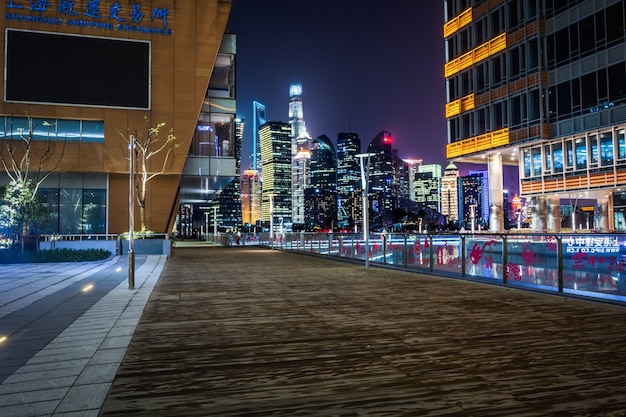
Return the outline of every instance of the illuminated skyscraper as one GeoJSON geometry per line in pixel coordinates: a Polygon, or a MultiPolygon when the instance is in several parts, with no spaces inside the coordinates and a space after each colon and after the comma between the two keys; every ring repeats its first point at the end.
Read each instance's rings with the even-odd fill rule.
{"type": "Polygon", "coordinates": [[[291,126],[287,123],[270,121],[260,127],[259,132],[262,161],[262,189],[261,222],[269,223],[273,213],[273,223],[277,229],[282,224],[286,226],[291,224],[292,203],[291,196],[291,136],[291,126]]]}
{"type": "Polygon", "coordinates": [[[385,131],[381,131],[370,143],[368,147],[368,153],[376,154],[370,158],[370,209],[373,213],[371,220],[373,225],[383,226],[391,224],[393,210],[397,207],[397,200],[393,190],[395,173],[394,156],[392,148],[392,138],[390,132],[385,131]]]}
{"type": "Polygon", "coordinates": [[[428,164],[424,165],[419,165],[415,178],[415,201],[432,210],[441,213],[441,166],[438,164],[428,164]]]}
{"type": "Polygon", "coordinates": [[[261,217],[261,185],[259,172],[254,170],[245,170],[242,177],[241,188],[242,214],[242,221],[244,225],[249,224],[254,226],[261,217]]]}
{"type": "Polygon", "coordinates": [[[312,230],[317,227],[324,229],[331,229],[337,225],[337,163],[335,150],[331,141],[325,134],[313,140],[311,153],[310,176],[310,185],[305,191],[305,225],[308,230],[312,230]]]}
{"type": "Polygon", "coordinates": [[[308,173],[311,154],[311,138],[307,131],[303,115],[302,94],[302,86],[299,84],[291,84],[289,91],[290,98],[289,107],[289,115],[291,130],[292,183],[292,220],[295,225],[302,225],[305,223],[304,202],[304,193],[310,182],[308,173]]]}
{"type": "Polygon", "coordinates": [[[360,153],[361,144],[357,133],[339,133],[337,143],[337,182],[338,204],[338,225],[341,227],[352,229],[355,224],[362,224],[362,219],[361,214],[362,210],[361,199],[361,188],[360,165],[358,157],[355,156],[360,153]]]}
{"type": "Polygon", "coordinates": [[[457,186],[459,175],[459,169],[451,162],[446,168],[441,181],[442,185],[441,189],[442,197],[441,213],[446,217],[448,222],[453,222],[458,220],[458,186],[457,186]]]}
{"type": "Polygon", "coordinates": [[[461,177],[458,182],[459,218],[465,228],[469,230],[472,226],[472,220],[474,225],[475,230],[488,224],[488,217],[485,217],[485,213],[482,209],[488,199],[488,191],[486,177],[481,173],[476,173],[461,177]]]}
{"type": "Polygon", "coordinates": [[[259,170],[261,164],[260,160],[261,154],[259,136],[259,128],[267,122],[266,112],[265,105],[256,101],[253,101],[253,118],[252,141],[251,170],[259,170]]]}

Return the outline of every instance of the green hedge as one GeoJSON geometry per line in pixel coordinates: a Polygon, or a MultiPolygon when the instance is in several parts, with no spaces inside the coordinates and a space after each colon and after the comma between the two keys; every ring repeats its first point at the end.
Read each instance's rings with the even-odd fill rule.
{"type": "Polygon", "coordinates": [[[0,264],[31,263],[46,263],[69,262],[81,262],[105,260],[111,256],[111,252],[103,249],[92,249],[76,250],[68,249],[42,250],[38,252],[25,251],[23,254],[19,249],[0,249],[0,264]]]}

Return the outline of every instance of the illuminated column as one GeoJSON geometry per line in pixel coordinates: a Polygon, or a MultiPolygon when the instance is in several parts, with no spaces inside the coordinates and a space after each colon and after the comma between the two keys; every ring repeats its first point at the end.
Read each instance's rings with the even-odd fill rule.
{"type": "Polygon", "coordinates": [[[547,230],[549,231],[560,232],[561,230],[560,200],[558,197],[548,197],[548,209],[547,230]]]}
{"type": "Polygon", "coordinates": [[[502,156],[499,154],[488,156],[488,184],[489,190],[490,212],[489,225],[490,231],[500,231],[504,229],[503,200],[503,183],[502,160],[502,156]]]}
{"type": "Polygon", "coordinates": [[[531,227],[532,231],[538,232],[542,232],[547,230],[548,206],[546,196],[537,196],[532,198],[531,211],[532,209],[532,220],[531,227]]]}
{"type": "Polygon", "coordinates": [[[608,214],[609,210],[609,201],[608,197],[606,198],[599,198],[597,201],[594,213],[595,221],[595,227],[597,231],[605,232],[609,230],[609,218],[608,214]]]}

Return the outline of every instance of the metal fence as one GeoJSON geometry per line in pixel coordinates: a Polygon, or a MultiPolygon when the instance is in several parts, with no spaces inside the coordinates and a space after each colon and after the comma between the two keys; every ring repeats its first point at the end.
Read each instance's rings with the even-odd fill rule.
{"type": "Polygon", "coordinates": [[[318,255],[343,258],[370,263],[447,276],[497,283],[505,285],[621,302],[626,302],[626,234],[552,234],[548,233],[492,234],[412,234],[386,233],[370,234],[369,245],[360,234],[314,233],[290,233],[276,234],[270,239],[269,233],[263,233],[257,238],[260,245],[318,255]]]}

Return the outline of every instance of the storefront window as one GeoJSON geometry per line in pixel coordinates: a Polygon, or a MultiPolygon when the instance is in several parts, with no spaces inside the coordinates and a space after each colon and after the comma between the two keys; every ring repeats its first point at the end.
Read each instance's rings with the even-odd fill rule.
{"type": "Polygon", "coordinates": [[[83,218],[82,233],[89,234],[93,234],[106,233],[106,190],[98,189],[85,189],[83,192],[83,218]]]}

